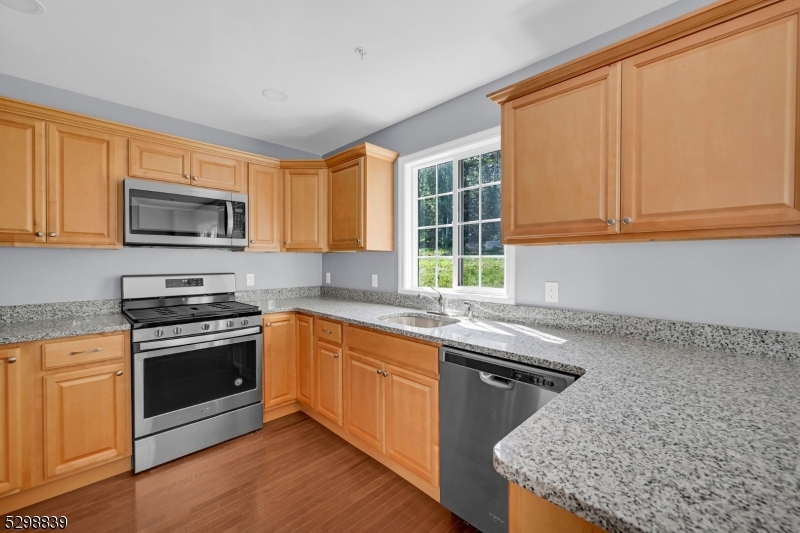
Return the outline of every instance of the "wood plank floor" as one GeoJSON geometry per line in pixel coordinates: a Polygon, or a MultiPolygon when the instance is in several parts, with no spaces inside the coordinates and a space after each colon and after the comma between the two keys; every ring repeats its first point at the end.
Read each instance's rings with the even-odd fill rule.
{"type": "Polygon", "coordinates": [[[302,413],[296,413],[267,423],[260,432],[241,437],[138,475],[123,474],[20,510],[15,515],[64,515],[70,520],[66,531],[114,533],[119,532],[177,533],[234,532],[238,533],[279,532],[337,533],[342,532],[437,532],[477,532],[422,492],[375,460],[361,452],[302,413]]]}

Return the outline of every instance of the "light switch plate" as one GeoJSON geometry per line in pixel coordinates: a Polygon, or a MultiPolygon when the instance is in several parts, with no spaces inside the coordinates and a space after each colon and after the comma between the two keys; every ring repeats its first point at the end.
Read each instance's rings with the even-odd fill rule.
{"type": "Polygon", "coordinates": [[[545,302],[558,302],[558,282],[545,282],[545,302]]]}
{"type": "Polygon", "coordinates": [[[326,274],[326,283],[330,283],[331,281],[331,276],[329,272],[327,273],[326,274]]]}
{"type": "Polygon", "coordinates": [[[247,274],[246,279],[247,286],[254,286],[255,284],[255,278],[254,274],[247,274]]]}
{"type": "Polygon", "coordinates": [[[378,287],[378,276],[377,274],[373,274],[372,277],[372,287],[374,288],[378,287]]]}

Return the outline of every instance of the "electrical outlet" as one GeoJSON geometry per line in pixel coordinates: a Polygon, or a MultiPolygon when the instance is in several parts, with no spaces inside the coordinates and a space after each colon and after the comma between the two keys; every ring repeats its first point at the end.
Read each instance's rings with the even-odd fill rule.
{"type": "Polygon", "coordinates": [[[373,274],[372,277],[372,287],[374,288],[378,287],[378,276],[377,274],[373,274]]]}
{"type": "Polygon", "coordinates": [[[330,283],[331,281],[331,275],[328,271],[326,274],[326,283],[330,283]]]}
{"type": "Polygon", "coordinates": [[[246,278],[246,282],[247,286],[254,286],[255,284],[255,278],[254,274],[247,274],[246,278]]]}
{"type": "Polygon", "coordinates": [[[545,282],[545,302],[558,302],[558,282],[545,282]]]}

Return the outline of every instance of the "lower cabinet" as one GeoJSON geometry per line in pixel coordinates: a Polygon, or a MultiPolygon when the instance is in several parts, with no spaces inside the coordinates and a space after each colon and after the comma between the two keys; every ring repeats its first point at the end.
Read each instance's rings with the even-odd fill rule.
{"type": "Polygon", "coordinates": [[[0,349],[0,496],[16,492],[22,487],[22,438],[21,434],[22,418],[21,406],[22,402],[20,380],[20,348],[0,349]]]}
{"type": "Polygon", "coordinates": [[[304,315],[297,315],[297,398],[298,402],[312,409],[315,407],[315,385],[314,381],[315,371],[315,361],[313,327],[314,318],[304,315]]]}
{"type": "Polygon", "coordinates": [[[126,422],[130,415],[126,408],[125,364],[117,364],[59,373],[44,376],[44,419],[45,423],[44,444],[44,474],[47,479],[116,457],[122,457],[128,448],[126,422]]]}
{"type": "Polygon", "coordinates": [[[295,314],[290,313],[285,314],[267,315],[263,317],[263,400],[264,410],[294,401],[297,397],[296,358],[296,342],[297,330],[295,314]]]}
{"type": "Polygon", "coordinates": [[[316,411],[342,427],[343,422],[342,397],[342,348],[322,342],[318,342],[316,346],[316,397],[316,411]]]}
{"type": "Polygon", "coordinates": [[[589,522],[509,481],[509,533],[607,533],[604,529],[589,522]]]}
{"type": "Polygon", "coordinates": [[[344,428],[349,432],[379,451],[384,452],[384,378],[382,374],[383,364],[377,360],[350,351],[346,352],[344,387],[344,401],[345,405],[344,428]]]}

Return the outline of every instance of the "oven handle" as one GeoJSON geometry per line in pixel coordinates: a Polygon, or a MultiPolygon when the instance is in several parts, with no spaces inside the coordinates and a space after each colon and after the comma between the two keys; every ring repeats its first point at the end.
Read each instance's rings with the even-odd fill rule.
{"type": "Polygon", "coordinates": [[[233,205],[231,201],[226,201],[227,227],[226,238],[231,238],[233,231],[233,220],[234,218],[233,205]]]}
{"type": "Polygon", "coordinates": [[[216,346],[249,340],[250,336],[261,334],[261,326],[248,328],[231,331],[212,334],[146,342],[139,343],[139,348],[136,353],[180,346],[192,345],[194,349],[208,345],[216,346]]]}

